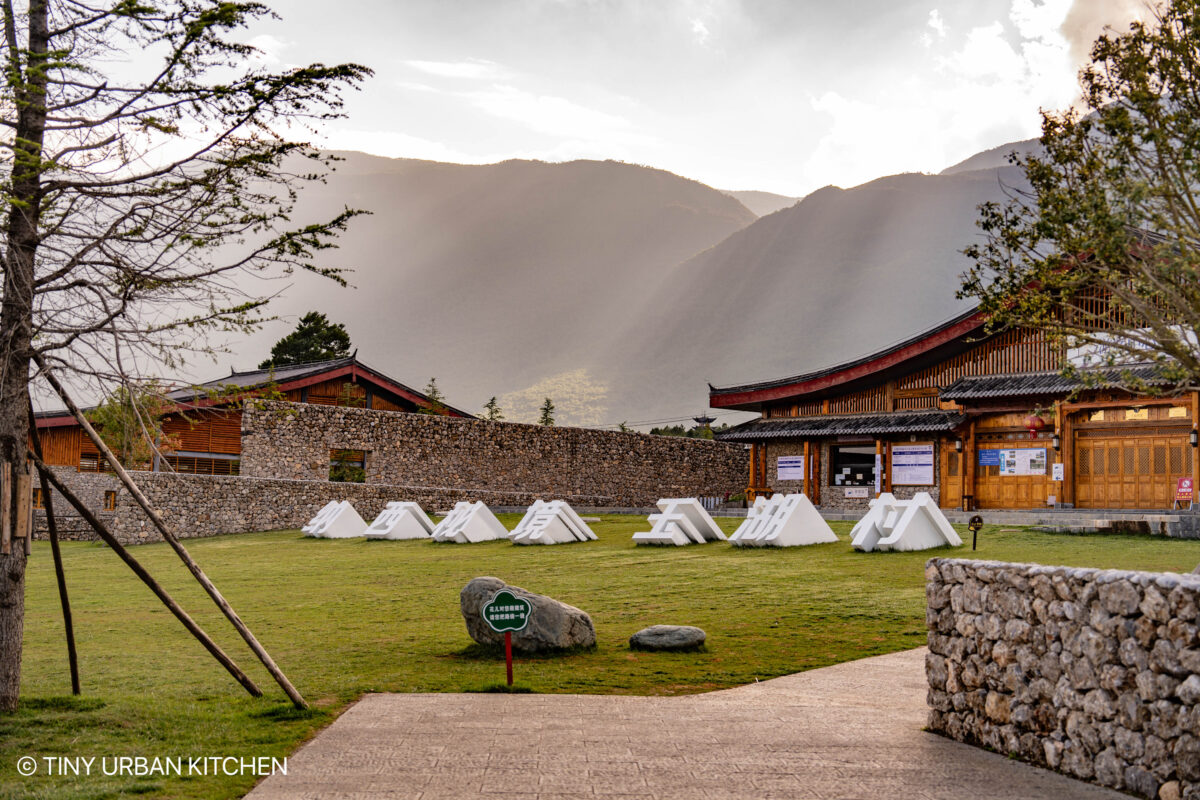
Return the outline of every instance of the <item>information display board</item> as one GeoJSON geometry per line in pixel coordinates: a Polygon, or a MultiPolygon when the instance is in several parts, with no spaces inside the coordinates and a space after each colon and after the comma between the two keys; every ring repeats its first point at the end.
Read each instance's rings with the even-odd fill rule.
{"type": "Polygon", "coordinates": [[[798,456],[782,456],[777,458],[777,481],[790,480],[804,480],[805,476],[805,459],[803,455],[798,456]]]}
{"type": "Polygon", "coordinates": [[[1012,476],[1046,475],[1047,467],[1047,450],[1042,448],[1001,449],[1000,475],[1012,476]]]}
{"type": "Polygon", "coordinates": [[[933,444],[924,444],[902,445],[897,444],[892,446],[892,485],[934,485],[934,454],[935,448],[933,444]]]}

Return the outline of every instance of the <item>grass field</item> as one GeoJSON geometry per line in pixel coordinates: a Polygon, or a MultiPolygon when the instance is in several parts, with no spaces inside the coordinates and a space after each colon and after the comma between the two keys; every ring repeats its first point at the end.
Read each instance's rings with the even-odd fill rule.
{"type": "MultiPolygon", "coordinates": [[[[292,531],[189,541],[187,546],[310,702],[313,712],[297,713],[165,545],[139,546],[134,553],[268,693],[266,698],[250,699],[117,559],[101,545],[66,543],[64,554],[76,623],[85,696],[70,698],[60,614],[47,543],[37,542],[29,570],[22,711],[0,719],[0,797],[93,798],[131,796],[236,798],[254,785],[253,777],[18,777],[16,762],[20,756],[285,756],[365,692],[456,692],[482,689],[504,681],[503,657],[473,648],[458,611],[458,592],[473,576],[492,575],[579,606],[591,614],[599,636],[596,649],[557,658],[517,658],[517,683],[536,692],[675,694],[707,691],[924,644],[923,564],[928,557],[952,553],[858,554],[848,546],[849,523],[834,523],[841,543],[785,550],[740,550],[719,544],[673,549],[634,548],[629,537],[647,524],[640,518],[612,516],[593,526],[600,541],[558,547],[515,547],[505,542],[471,545],[307,539],[292,531]],[[653,623],[695,624],[709,633],[706,651],[684,654],[630,652],[629,634],[653,623]]],[[[1200,542],[1126,536],[1069,536],[987,527],[981,533],[977,558],[1187,572],[1200,563],[1200,542]]],[[[970,557],[969,545],[953,554],[970,557]]],[[[720,521],[731,532],[737,520],[720,521]]]]}

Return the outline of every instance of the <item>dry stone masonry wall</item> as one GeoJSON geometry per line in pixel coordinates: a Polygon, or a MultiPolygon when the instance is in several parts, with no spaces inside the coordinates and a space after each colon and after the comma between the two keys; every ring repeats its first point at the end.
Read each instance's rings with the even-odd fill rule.
{"type": "MultiPolygon", "coordinates": [[[[223,476],[174,475],[162,473],[134,472],[133,476],[154,507],[158,509],[170,529],[181,538],[209,537],[222,534],[299,528],[330,500],[350,500],[362,517],[370,522],[391,501],[414,501],[430,513],[443,513],[460,500],[482,500],[492,506],[521,506],[531,504],[538,496],[529,493],[473,491],[431,487],[279,480],[223,476]]],[[[161,536],[127,491],[123,489],[117,495],[116,507],[108,520],[114,534],[124,545],[161,541],[161,536]]],[[[580,506],[604,505],[596,496],[574,496],[565,499],[580,506]]]]}
{"type": "MultiPolygon", "coordinates": [[[[739,444],[573,428],[547,427],[306,404],[261,403],[243,414],[241,476],[210,476],[136,472],[134,478],[177,536],[184,538],[301,527],[329,500],[350,500],[365,519],[373,519],[389,501],[414,501],[431,513],[443,512],[460,500],[483,501],[490,506],[526,507],[536,500],[564,499],[579,508],[650,507],[661,497],[721,495],[742,489],[748,469],[748,455],[739,444]],[[366,450],[366,483],[333,483],[328,480],[331,450],[366,450]]],[[[161,540],[149,520],[113,475],[61,468],[57,472],[110,527],[121,543],[132,544],[161,540]],[[104,510],[104,493],[115,492],[115,509],[104,510]]],[[[95,535],[60,497],[54,506],[63,538],[95,539],[95,535]]],[[[39,535],[45,536],[43,517],[39,535]]]]}
{"type": "Polygon", "coordinates": [[[647,508],[663,497],[714,496],[742,490],[748,473],[748,454],[740,444],[569,427],[543,426],[329,406],[270,402],[247,409],[243,417],[241,474],[250,477],[312,481],[327,480],[331,450],[366,450],[366,483],[527,493],[549,499],[583,495],[609,498],[603,505],[647,508]]]}
{"type": "Polygon", "coordinates": [[[926,566],[930,729],[955,739],[986,747],[1090,781],[1145,797],[1200,799],[1200,641],[1197,634],[1200,575],[1086,569],[934,558],[926,566]]]}

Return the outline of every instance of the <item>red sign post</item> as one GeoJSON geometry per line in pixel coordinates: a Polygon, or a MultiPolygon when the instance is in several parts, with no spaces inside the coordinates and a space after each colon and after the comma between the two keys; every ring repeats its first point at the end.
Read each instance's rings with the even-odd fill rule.
{"type": "Polygon", "coordinates": [[[1177,479],[1175,495],[1175,504],[1186,503],[1191,504],[1194,500],[1194,491],[1193,478],[1189,477],[1181,477],[1177,479]]]}
{"type": "Polygon", "coordinates": [[[504,632],[507,684],[510,688],[513,684],[512,631],[521,631],[528,625],[533,606],[526,600],[516,596],[507,589],[501,589],[483,608],[483,619],[495,632],[504,632]]]}
{"type": "Polygon", "coordinates": [[[506,659],[507,685],[511,687],[513,684],[513,668],[511,631],[505,631],[505,651],[506,659]]]}

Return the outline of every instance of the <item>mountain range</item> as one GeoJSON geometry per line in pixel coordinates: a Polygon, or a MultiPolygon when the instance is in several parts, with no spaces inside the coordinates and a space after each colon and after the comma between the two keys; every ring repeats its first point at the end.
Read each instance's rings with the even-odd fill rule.
{"type": "Polygon", "coordinates": [[[328,262],[353,266],[346,290],[313,275],[296,275],[272,305],[284,318],[235,346],[238,368],[256,363],[302,312],[315,309],[346,325],[362,360],[419,389],[433,376],[451,404],[472,411],[496,395],[508,420],[532,421],[544,396],[554,401],[560,424],[611,425],[624,421],[641,426],[704,412],[709,382],[723,385],[803,373],[880,348],[950,317],[967,305],[953,296],[968,262],[960,252],[977,234],[974,224],[979,203],[1003,198],[1007,186],[1020,185],[1022,175],[1003,158],[1019,142],[970,158],[938,175],[908,174],[885,177],[853,188],[825,187],[801,199],[761,192],[724,192],[662,170],[613,161],[536,162],[510,161],[489,165],[460,165],[349,153],[324,184],[306,189],[293,217],[300,222],[328,217],[348,206],[373,212],[353,222],[328,262]]]}

